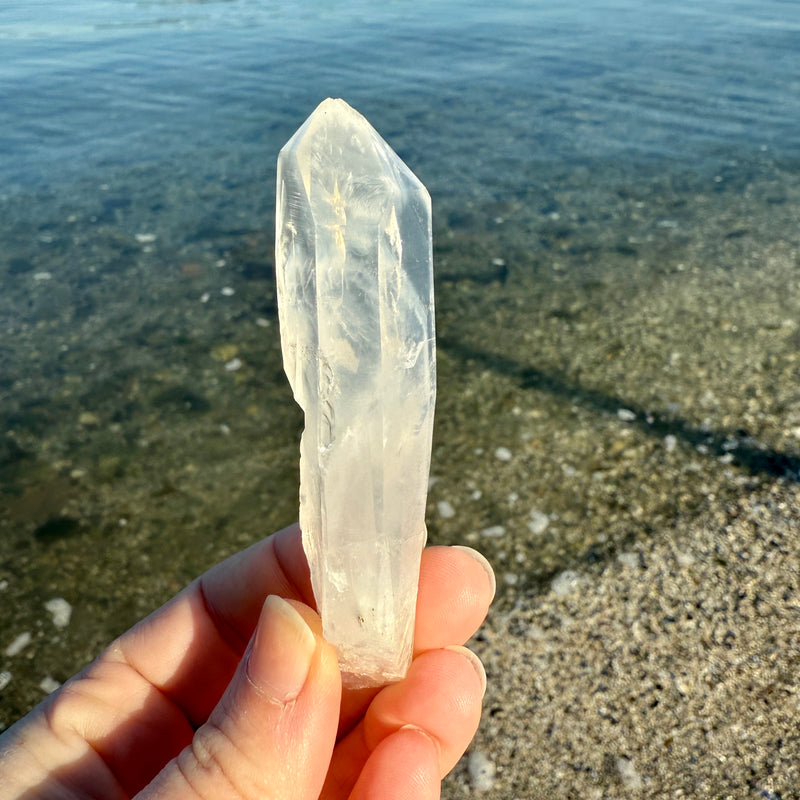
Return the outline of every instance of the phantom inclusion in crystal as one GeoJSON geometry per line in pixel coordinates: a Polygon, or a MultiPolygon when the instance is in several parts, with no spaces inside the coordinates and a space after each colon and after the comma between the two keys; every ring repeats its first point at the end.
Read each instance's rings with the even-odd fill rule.
{"type": "Polygon", "coordinates": [[[430,198],[426,189],[368,122],[342,99],[324,100],[279,153],[277,182],[276,251],[277,292],[284,367],[296,399],[306,415],[300,462],[300,524],[325,637],[336,647],[347,686],[377,685],[403,678],[411,660],[419,564],[427,533],[424,522],[435,397],[435,350],[430,198]]]}

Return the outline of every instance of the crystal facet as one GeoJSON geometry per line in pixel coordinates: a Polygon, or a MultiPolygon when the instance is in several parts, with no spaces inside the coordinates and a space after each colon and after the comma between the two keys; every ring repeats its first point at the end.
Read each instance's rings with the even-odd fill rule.
{"type": "Polygon", "coordinates": [[[420,558],[426,535],[424,520],[435,396],[435,351],[430,199],[424,186],[369,124],[342,99],[324,100],[279,153],[277,185],[276,248],[277,289],[284,366],[296,400],[306,414],[301,449],[300,524],[325,637],[336,646],[345,682],[351,686],[377,685],[402,678],[410,662],[420,558]]]}

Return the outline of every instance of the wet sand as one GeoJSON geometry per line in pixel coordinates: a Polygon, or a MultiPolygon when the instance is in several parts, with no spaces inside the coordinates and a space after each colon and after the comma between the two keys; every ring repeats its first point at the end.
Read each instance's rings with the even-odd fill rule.
{"type": "MultiPolygon", "coordinates": [[[[603,211],[630,234],[608,248],[590,219],[581,223],[577,241],[567,232],[550,247],[540,269],[555,272],[544,291],[538,283],[504,302],[501,283],[493,284],[496,300],[461,317],[474,320],[491,313],[504,337],[486,341],[480,328],[442,318],[444,351],[445,375],[462,375],[456,406],[440,425],[435,500],[446,497],[456,514],[438,524],[437,536],[447,541],[465,532],[468,541],[491,555],[501,586],[492,616],[475,643],[489,674],[484,723],[468,758],[447,781],[444,798],[462,797],[470,788],[486,798],[598,797],[800,797],[797,675],[800,664],[798,425],[798,186],[767,181],[740,185],[734,192],[694,191],[691,197],[655,188],[652,196],[620,188],[621,202],[603,211]],[[557,279],[584,253],[601,276],[577,284],[557,279]],[[472,426],[460,450],[444,444],[472,426]],[[630,269],[602,269],[606,259],[630,269]]],[[[507,284],[515,279],[513,255],[507,284]]]]}

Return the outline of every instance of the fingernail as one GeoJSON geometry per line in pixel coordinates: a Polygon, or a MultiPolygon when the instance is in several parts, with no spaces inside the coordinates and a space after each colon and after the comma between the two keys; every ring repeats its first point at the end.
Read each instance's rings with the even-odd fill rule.
{"type": "Polygon", "coordinates": [[[496,591],[496,578],[492,566],[485,556],[476,550],[470,547],[461,545],[451,545],[456,549],[460,550],[468,554],[484,568],[490,581],[492,589],[492,598],[494,598],[496,591]]]}
{"type": "Polygon", "coordinates": [[[408,731],[417,733],[421,734],[432,741],[438,744],[432,734],[420,727],[411,723],[407,723],[398,728],[396,732],[403,731],[408,731]]]}
{"type": "Polygon", "coordinates": [[[485,695],[487,684],[487,676],[483,665],[478,656],[466,647],[453,645],[445,648],[460,655],[469,661],[481,681],[482,691],[482,696],[485,695]]]}
{"type": "Polygon", "coordinates": [[[412,732],[421,735],[431,742],[432,742],[436,750],[437,754],[440,753],[440,746],[438,741],[434,735],[424,729],[415,725],[409,723],[400,727],[395,733],[404,732],[412,732]]]}
{"type": "Polygon", "coordinates": [[[316,638],[299,613],[287,602],[278,596],[270,595],[265,600],[246,667],[246,673],[251,683],[261,695],[280,703],[284,704],[296,698],[305,684],[316,647],[316,638]]]}

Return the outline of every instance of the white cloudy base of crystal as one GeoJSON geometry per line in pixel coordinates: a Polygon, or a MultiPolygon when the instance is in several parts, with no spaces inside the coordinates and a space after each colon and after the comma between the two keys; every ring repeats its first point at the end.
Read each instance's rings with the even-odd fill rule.
{"type": "MultiPolygon", "coordinates": [[[[387,684],[401,680],[405,677],[412,659],[417,586],[421,551],[415,540],[410,540],[405,547],[392,554],[392,558],[405,563],[406,573],[394,575],[395,591],[387,587],[385,591],[376,593],[371,579],[366,577],[360,581],[344,584],[344,592],[318,579],[315,592],[323,621],[323,636],[336,647],[344,687],[362,688],[387,684]],[[386,608],[376,607],[376,599],[385,601],[386,608]],[[358,582],[364,584],[359,592],[358,582]]],[[[365,559],[354,559],[356,570],[365,576],[372,571],[372,564],[379,564],[381,559],[371,556],[365,559]]],[[[304,547],[310,562],[317,559],[315,542],[303,536],[304,547]]],[[[339,574],[344,576],[353,565],[353,559],[343,558],[335,561],[352,561],[342,565],[339,574]]]]}
{"type": "Polygon", "coordinates": [[[324,635],[336,648],[348,686],[378,685],[403,678],[410,663],[420,559],[426,536],[424,521],[435,396],[435,358],[430,197],[422,184],[362,116],[341,100],[325,100],[282,149],[278,162],[276,234],[276,273],[284,366],[296,399],[306,414],[301,448],[300,523],[324,635]]]}

